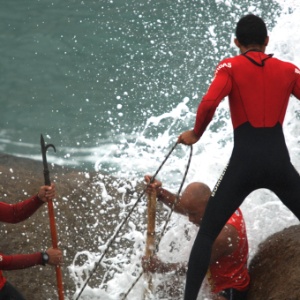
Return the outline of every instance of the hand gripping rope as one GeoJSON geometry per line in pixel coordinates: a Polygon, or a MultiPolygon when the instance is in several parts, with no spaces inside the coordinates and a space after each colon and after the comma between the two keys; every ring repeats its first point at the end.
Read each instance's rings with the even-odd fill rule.
{"type": "MultiPolygon", "coordinates": [[[[83,292],[92,276],[95,272],[101,263],[108,250],[115,239],[124,225],[128,220],[130,216],[136,207],[139,201],[141,200],[145,193],[147,188],[145,188],[136,201],[130,210],[127,215],[117,228],[112,236],[108,241],[106,247],[98,261],[96,262],[94,267],[86,281],[80,291],[75,300],[78,300],[83,292]]],[[[192,146],[190,146],[190,154],[189,159],[186,170],[178,192],[176,200],[173,205],[167,219],[158,242],[159,243],[164,234],[172,213],[178,201],[180,192],[184,183],[189,168],[192,155],[192,146]]],[[[176,142],[163,161],[154,175],[151,179],[149,184],[153,183],[157,175],[176,147],[179,144],[176,142]]],[[[125,295],[122,295],[124,300],[131,290],[142,275],[143,271],[141,273],[125,295]]]]}

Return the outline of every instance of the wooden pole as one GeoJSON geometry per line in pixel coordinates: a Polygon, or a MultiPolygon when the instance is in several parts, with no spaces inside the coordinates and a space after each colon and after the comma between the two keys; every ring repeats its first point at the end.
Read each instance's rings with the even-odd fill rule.
{"type": "MultiPolygon", "coordinates": [[[[153,256],[155,249],[155,228],[156,206],[156,191],[152,191],[154,192],[148,194],[148,215],[147,230],[146,245],[145,254],[146,258],[150,259],[151,256],[153,256]]],[[[144,295],[144,299],[147,299],[153,288],[152,277],[149,271],[145,275],[145,276],[148,282],[148,287],[145,291],[144,295]]]]}

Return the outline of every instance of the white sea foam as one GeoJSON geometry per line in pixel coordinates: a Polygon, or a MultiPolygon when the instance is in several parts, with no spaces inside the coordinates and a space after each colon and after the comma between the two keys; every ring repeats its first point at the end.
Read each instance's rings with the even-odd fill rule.
{"type": "MultiPolygon", "coordinates": [[[[111,146],[105,157],[97,160],[95,164],[96,169],[100,169],[107,159],[116,164],[115,174],[120,177],[129,178],[136,181],[145,173],[154,173],[172,145],[176,142],[176,130],[185,122],[190,122],[192,127],[194,115],[187,107],[188,99],[183,99],[182,103],[170,111],[150,118],[144,128],[134,140],[130,137],[123,137],[123,142],[118,146],[111,146]],[[151,127],[157,127],[167,120],[169,121],[169,127],[155,139],[146,138],[145,132],[151,127]]],[[[250,259],[252,258],[260,242],[270,235],[298,222],[288,209],[268,190],[258,190],[249,195],[241,207],[246,221],[250,248],[250,259]]],[[[194,146],[194,154],[186,182],[199,181],[206,182],[212,189],[228,160],[232,149],[232,127],[229,118],[222,118],[224,124],[217,132],[207,131],[199,143],[194,146]]],[[[300,3],[292,0],[277,0],[283,7],[283,13],[278,20],[277,24],[270,34],[269,53],[274,53],[276,57],[290,61],[300,66],[300,34],[300,3]]],[[[172,215],[171,225],[161,242],[158,254],[163,260],[172,261],[186,261],[197,229],[182,216],[172,215]],[[170,245],[172,245],[172,253],[170,253],[170,245]]],[[[132,255],[130,263],[123,263],[123,269],[108,282],[105,291],[101,283],[98,287],[89,287],[85,289],[83,299],[119,299],[120,293],[125,292],[134,281],[142,253],[138,246],[137,251],[132,255]]],[[[300,170],[300,162],[298,136],[300,123],[295,113],[300,107],[298,101],[291,99],[284,126],[286,137],[292,160],[298,170],[300,170]]],[[[166,165],[159,176],[170,189],[176,191],[184,172],[188,154],[188,147],[180,146],[179,152],[170,158],[170,163],[166,165]]],[[[135,300],[140,300],[146,284],[145,280],[140,280],[133,289],[128,299],[135,300]]],[[[82,285],[82,277],[78,274],[84,271],[80,266],[73,265],[69,268],[78,287],[82,285]]],[[[144,234],[129,226],[129,232],[134,239],[136,243],[143,243],[144,234]]],[[[218,109],[216,117],[213,122],[220,119],[228,110],[227,102],[223,101],[218,109]]],[[[85,271],[91,269],[97,257],[85,252],[90,263],[85,265],[85,271]]],[[[169,278],[160,276],[154,280],[158,281],[169,280],[169,278]]],[[[122,258],[115,257],[116,261],[120,262],[122,258]]],[[[199,299],[205,299],[204,293],[199,299]]],[[[225,1],[229,6],[231,1],[225,1]]]]}

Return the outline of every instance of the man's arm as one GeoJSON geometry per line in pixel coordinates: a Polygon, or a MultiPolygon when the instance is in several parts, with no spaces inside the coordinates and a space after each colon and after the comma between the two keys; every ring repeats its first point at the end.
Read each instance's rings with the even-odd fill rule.
{"type": "Polygon", "coordinates": [[[36,195],[24,201],[20,202],[16,204],[9,204],[1,202],[0,203],[0,220],[1,222],[12,223],[17,223],[22,221],[26,219],[32,215],[39,207],[43,205],[43,203],[36,195]]]}
{"type": "Polygon", "coordinates": [[[142,258],[142,266],[145,272],[158,273],[162,274],[171,272],[175,272],[178,275],[185,275],[187,270],[187,264],[185,263],[167,263],[163,262],[160,260],[155,256],[149,258],[145,257],[142,258]]]}
{"type": "Polygon", "coordinates": [[[30,198],[16,204],[8,204],[0,201],[0,221],[8,223],[17,223],[25,220],[28,218],[39,208],[46,202],[51,199],[52,200],[55,196],[55,185],[52,183],[51,187],[45,186],[40,187],[38,194],[30,198]]]}
{"type": "MultiPolygon", "coordinates": [[[[162,202],[167,206],[171,209],[172,207],[177,200],[177,196],[174,194],[163,188],[162,189],[162,184],[159,180],[154,180],[154,182],[150,184],[151,176],[147,175],[146,174],[145,179],[146,183],[148,184],[146,192],[150,194],[151,193],[152,193],[154,189],[156,191],[157,199],[162,202]]],[[[176,212],[185,215],[185,211],[183,209],[180,204],[180,196],[174,210],[176,212]]]]}
{"type": "Polygon", "coordinates": [[[0,254],[0,269],[3,270],[11,270],[22,269],[30,267],[37,265],[42,264],[42,254],[39,252],[31,254],[7,255],[0,254]]]}
{"type": "Polygon", "coordinates": [[[49,248],[46,252],[47,256],[48,256],[48,260],[45,262],[42,257],[42,253],[38,252],[30,254],[20,254],[8,255],[0,254],[0,270],[14,270],[23,269],[35,266],[36,265],[42,265],[46,264],[53,265],[61,265],[62,261],[62,253],[60,249],[49,248]]]}
{"type": "Polygon", "coordinates": [[[202,99],[198,106],[195,123],[193,130],[188,130],[180,134],[178,138],[177,142],[187,145],[192,145],[196,143],[201,137],[212,119],[217,107],[223,98],[227,96],[230,92],[232,85],[231,77],[228,70],[232,67],[229,62],[222,61],[216,69],[215,76],[208,90],[202,99]]]}
{"type": "MultiPolygon", "coordinates": [[[[298,75],[300,73],[296,73],[297,75],[297,80],[296,78],[295,84],[293,88],[292,94],[298,99],[300,99],[300,75],[298,75]]],[[[298,68],[296,69],[300,72],[298,68]]]]}
{"type": "Polygon", "coordinates": [[[229,70],[231,69],[231,63],[226,63],[223,60],[216,69],[215,76],[206,93],[203,97],[198,107],[193,132],[194,130],[196,137],[200,138],[204,132],[206,128],[212,119],[215,112],[222,99],[229,95],[232,87],[232,82],[229,70]]]}
{"type": "MultiPolygon", "coordinates": [[[[210,264],[214,263],[218,261],[220,257],[231,255],[236,250],[238,246],[239,238],[238,233],[235,227],[231,225],[225,225],[221,232],[215,241],[213,245],[210,264]]],[[[142,264],[144,271],[154,273],[162,273],[175,272],[179,275],[185,275],[187,271],[187,263],[165,263],[160,260],[155,256],[150,258],[144,257],[142,259],[142,264]]]]}
{"type": "Polygon", "coordinates": [[[233,225],[227,224],[229,225],[225,225],[215,241],[212,248],[211,260],[210,263],[214,263],[217,262],[220,257],[231,255],[238,248],[239,238],[237,230],[233,225]]]}

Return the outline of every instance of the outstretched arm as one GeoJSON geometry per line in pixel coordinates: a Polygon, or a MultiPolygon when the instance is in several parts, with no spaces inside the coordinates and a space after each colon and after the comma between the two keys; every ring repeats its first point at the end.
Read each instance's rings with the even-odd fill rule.
{"type": "MultiPolygon", "coordinates": [[[[151,176],[147,175],[144,177],[147,184],[148,184],[146,192],[150,193],[155,189],[156,191],[157,199],[162,202],[167,206],[171,208],[176,201],[177,200],[177,196],[169,191],[163,188],[162,187],[162,182],[158,181],[159,180],[154,180],[154,182],[150,184],[151,176]]],[[[185,215],[187,213],[183,209],[180,204],[180,196],[179,198],[176,205],[174,209],[175,212],[185,215]]]]}
{"type": "Polygon", "coordinates": [[[171,272],[176,272],[177,275],[186,275],[187,265],[186,263],[167,263],[163,262],[155,256],[148,258],[144,256],[142,259],[142,266],[144,270],[144,271],[154,273],[159,273],[161,274],[171,272]]]}

